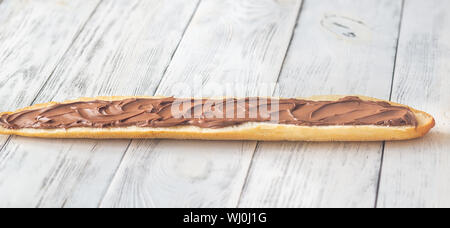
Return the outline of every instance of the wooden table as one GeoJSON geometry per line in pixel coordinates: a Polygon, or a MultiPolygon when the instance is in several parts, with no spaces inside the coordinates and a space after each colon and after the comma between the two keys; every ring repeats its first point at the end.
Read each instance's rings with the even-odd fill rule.
{"type": "Polygon", "coordinates": [[[402,142],[340,143],[270,142],[232,142],[156,140],[48,140],[17,137],[0,137],[0,207],[450,207],[450,1],[442,0],[161,0],[0,0],[0,108],[4,111],[54,100],[61,101],[82,96],[113,95],[155,95],[194,96],[223,95],[220,85],[239,84],[230,95],[295,97],[322,94],[360,94],[404,103],[429,112],[435,116],[438,126],[423,139],[402,142]],[[176,85],[183,85],[198,89],[188,90],[176,85]]]}

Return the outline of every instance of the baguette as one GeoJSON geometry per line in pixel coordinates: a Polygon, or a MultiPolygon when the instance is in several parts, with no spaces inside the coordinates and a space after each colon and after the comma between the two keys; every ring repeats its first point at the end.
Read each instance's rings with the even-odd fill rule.
{"type": "MultiPolygon", "coordinates": [[[[122,139],[140,138],[187,139],[210,140],[249,140],[272,141],[379,141],[402,140],[412,139],[421,137],[428,133],[435,125],[435,121],[432,116],[422,111],[416,110],[407,106],[391,102],[364,96],[355,96],[362,100],[367,101],[383,101],[398,106],[407,107],[413,112],[417,122],[417,126],[394,126],[360,125],[306,126],[273,123],[269,122],[249,122],[238,125],[219,128],[203,128],[196,126],[187,125],[168,127],[140,127],[136,126],[101,128],[82,127],[49,129],[27,128],[12,129],[0,126],[0,134],[9,135],[16,135],[29,137],[50,138],[82,138],[105,139],[121,138],[122,139]]],[[[82,98],[75,100],[67,101],[60,103],[56,102],[52,102],[30,106],[13,112],[8,112],[0,113],[0,116],[7,114],[8,115],[27,110],[32,110],[44,108],[57,104],[64,104],[76,102],[82,102],[98,100],[107,101],[115,101],[133,98],[145,98],[152,99],[165,97],[154,97],[138,96],[132,97],[114,96],[110,97],[82,98]]],[[[333,95],[326,96],[315,96],[307,98],[297,98],[315,101],[335,101],[347,96],[333,95]]]]}

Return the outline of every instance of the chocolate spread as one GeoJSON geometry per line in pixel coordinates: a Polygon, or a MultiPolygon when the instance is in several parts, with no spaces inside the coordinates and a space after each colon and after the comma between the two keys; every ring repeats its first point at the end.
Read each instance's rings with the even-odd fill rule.
{"type": "Polygon", "coordinates": [[[417,126],[417,121],[413,112],[407,107],[397,106],[381,101],[364,101],[357,97],[349,96],[335,101],[315,101],[299,99],[234,98],[224,99],[188,99],[166,98],[140,98],[111,101],[100,100],[52,105],[48,107],[34,110],[28,110],[10,114],[5,114],[0,117],[0,126],[11,129],[33,128],[42,129],[68,128],[79,127],[101,128],[134,126],[141,127],[152,127],[197,126],[203,128],[220,128],[228,126],[234,126],[249,122],[267,122],[305,126],[361,125],[400,126],[417,126]]]}

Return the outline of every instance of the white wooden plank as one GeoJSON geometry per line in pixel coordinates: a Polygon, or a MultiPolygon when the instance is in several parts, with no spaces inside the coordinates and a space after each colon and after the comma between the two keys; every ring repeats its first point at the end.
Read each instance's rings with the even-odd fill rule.
{"type": "MultiPolygon", "coordinates": [[[[199,9],[180,46],[156,94],[180,96],[216,96],[226,94],[223,90],[227,85],[232,87],[232,91],[228,91],[227,95],[253,95],[262,94],[269,95],[274,91],[270,84],[276,82],[287,49],[289,45],[296,20],[301,4],[300,0],[273,1],[269,0],[206,0],[201,2],[199,9]],[[270,83],[263,92],[259,87],[264,83],[270,83]],[[188,87],[197,89],[191,91],[188,87]],[[201,93],[199,89],[205,89],[201,93]]],[[[254,149],[257,142],[213,142],[158,140],[135,140],[131,145],[101,206],[106,207],[236,207],[254,149]]]]}
{"type": "Polygon", "coordinates": [[[37,97],[36,103],[47,102],[51,100],[64,100],[85,96],[90,97],[99,95],[112,96],[153,95],[177,47],[197,5],[198,0],[181,1],[183,0],[170,1],[152,0],[148,1],[132,0],[134,1],[120,0],[118,1],[107,1],[100,6],[95,16],[88,25],[84,34],[80,37],[66,56],[59,67],[55,71],[55,75],[47,84],[44,92],[37,97]]]}
{"type": "MultiPolygon", "coordinates": [[[[14,0],[6,0],[1,2],[0,9],[0,112],[8,111],[30,105],[36,95],[56,66],[98,4],[99,0],[77,1],[60,1],[57,5],[54,1],[38,0],[34,1],[14,0]]],[[[0,136],[0,145],[3,145],[7,138],[6,136],[0,136]]]]}
{"type": "Polygon", "coordinates": [[[384,160],[382,170],[378,203],[378,207],[450,207],[450,95],[449,91],[450,85],[450,16],[449,12],[450,2],[443,0],[435,0],[427,1],[413,0],[406,2],[400,40],[392,97],[394,101],[404,103],[425,110],[435,116],[437,124],[436,128],[423,139],[401,142],[390,142],[386,144],[384,160]],[[427,15],[421,18],[417,15],[427,15]]]}
{"type": "MultiPolygon", "coordinates": [[[[198,0],[143,1],[135,0],[112,0],[102,2],[71,48],[63,58],[50,79],[37,98],[35,103],[53,100],[63,100],[80,96],[154,94],[155,86],[161,79],[198,4],[198,0]]],[[[121,160],[130,140],[44,140],[13,137],[1,153],[0,162],[0,206],[51,207],[96,207],[101,200],[121,160]]]]}
{"type": "MultiPolygon", "coordinates": [[[[306,1],[301,12],[299,23],[280,78],[276,96],[289,97],[307,96],[321,94],[362,94],[387,99],[389,98],[400,18],[402,1],[380,0],[351,1],[347,0],[321,0],[319,1],[306,1]]],[[[260,143],[254,157],[247,182],[240,201],[239,207],[374,207],[382,148],[382,143],[350,143],[260,143]]]]}

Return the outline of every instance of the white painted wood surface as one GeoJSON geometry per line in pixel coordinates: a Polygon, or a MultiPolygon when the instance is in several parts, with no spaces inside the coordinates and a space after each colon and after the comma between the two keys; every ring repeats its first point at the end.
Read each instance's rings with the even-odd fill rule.
{"type": "MultiPolygon", "coordinates": [[[[38,0],[36,1],[14,0],[6,0],[1,2],[0,7],[0,100],[0,106],[3,111],[9,110],[13,110],[30,105],[33,101],[36,95],[55,68],[66,51],[80,32],[99,2],[98,0],[88,0],[83,2],[77,1],[60,1],[58,5],[53,1],[38,0]]],[[[0,136],[0,148],[8,137],[0,136]]]]}
{"type": "Polygon", "coordinates": [[[450,207],[450,63],[450,2],[443,0],[420,1],[419,0],[406,1],[400,39],[396,70],[392,97],[394,101],[413,105],[420,109],[426,110],[436,117],[437,127],[428,135],[422,139],[404,142],[390,142],[386,144],[380,187],[378,207],[450,207]],[[419,20],[416,15],[427,15],[419,20]]]}
{"type": "MultiPolygon", "coordinates": [[[[90,96],[120,94],[153,94],[156,87],[168,65],[175,50],[197,6],[198,0],[144,1],[115,0],[102,2],[82,32],[65,55],[50,79],[40,93],[35,102],[45,102],[49,100],[63,100],[81,96],[90,96]]],[[[0,206],[53,207],[96,207],[102,198],[121,160],[130,140],[41,140],[12,137],[0,157],[0,206]]]]}
{"type": "Polygon", "coordinates": [[[427,111],[436,116],[438,127],[426,138],[407,142],[369,143],[208,142],[163,140],[48,140],[17,137],[0,137],[0,207],[290,207],[441,207],[450,205],[450,155],[450,96],[448,92],[450,67],[450,3],[444,0],[407,0],[403,6],[403,0],[304,0],[255,0],[6,0],[0,2],[0,111],[15,109],[31,104],[87,96],[106,95],[241,96],[269,95],[292,97],[320,94],[359,94],[389,99],[392,91],[392,99],[427,111]]]}
{"type": "MultiPolygon", "coordinates": [[[[283,97],[309,96],[316,94],[364,94],[385,99],[389,98],[400,19],[401,1],[379,0],[352,1],[346,0],[322,0],[318,1],[305,1],[293,41],[283,69],[275,95],[283,97]]],[[[247,182],[240,203],[239,207],[373,207],[375,203],[378,177],[383,143],[301,143],[260,143],[254,157],[247,182]]]]}
{"type": "MultiPolygon", "coordinates": [[[[261,90],[259,86],[276,82],[292,35],[301,4],[299,0],[272,1],[268,0],[208,0],[202,1],[196,14],[182,41],[156,94],[180,96],[223,96],[225,92],[220,90],[228,83],[233,89],[227,95],[254,96],[258,94],[269,95],[273,92],[273,87],[261,90]],[[243,83],[244,87],[233,87],[238,82],[243,83]]],[[[255,147],[256,142],[218,142],[155,140],[133,140],[101,206],[106,207],[236,207],[255,147]]]]}

